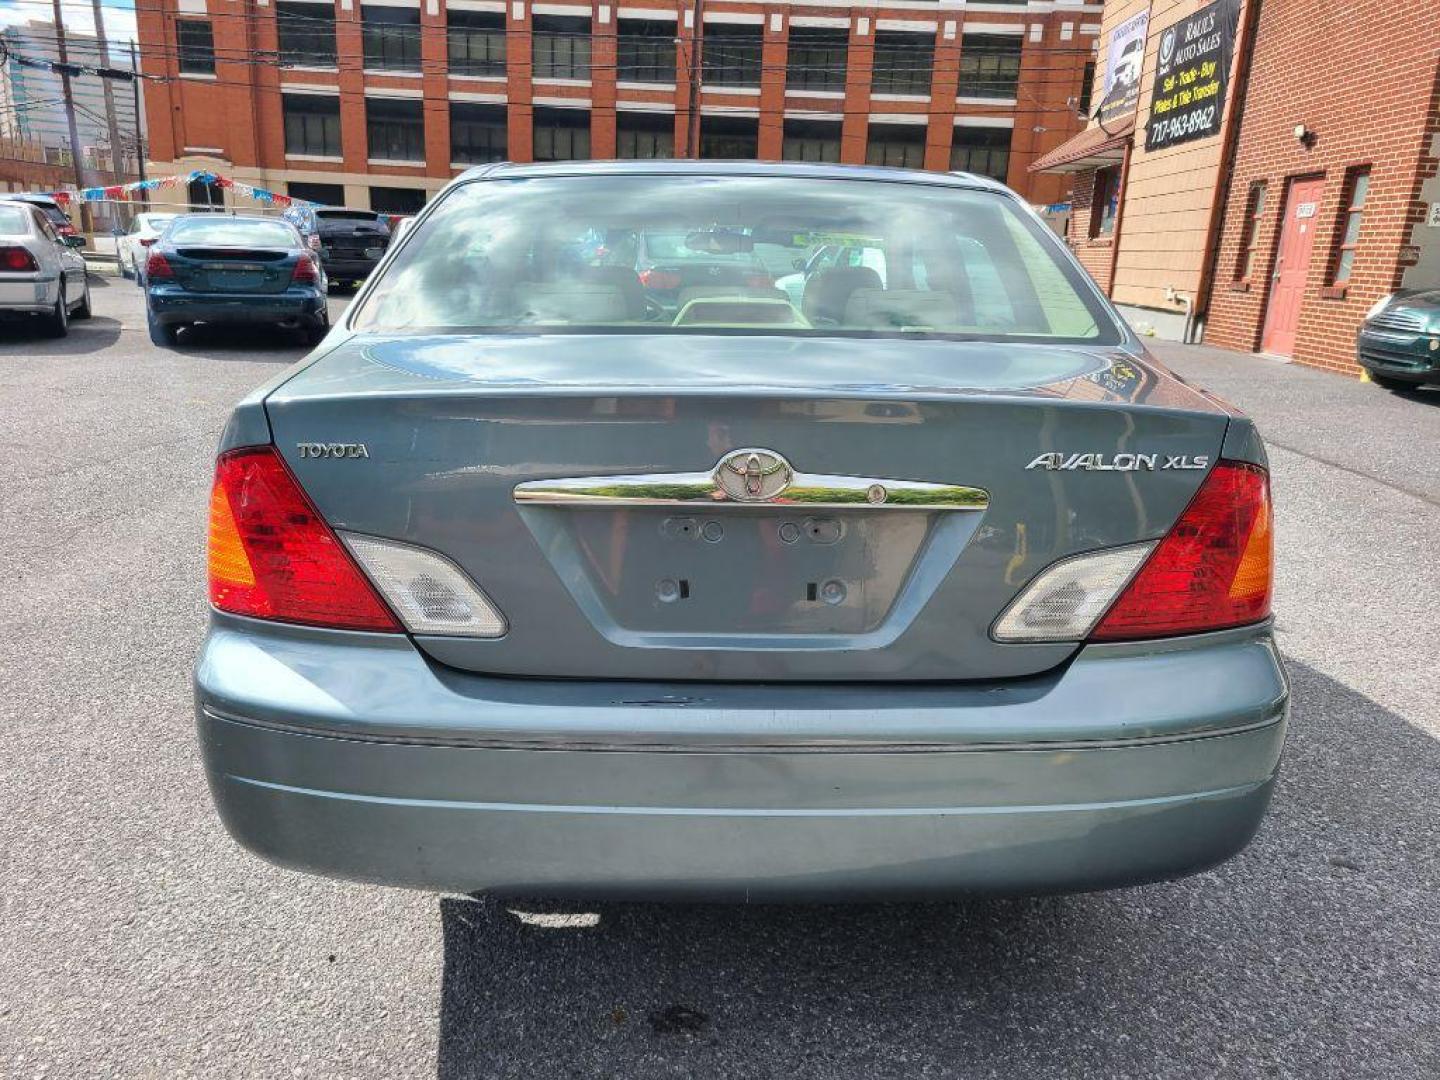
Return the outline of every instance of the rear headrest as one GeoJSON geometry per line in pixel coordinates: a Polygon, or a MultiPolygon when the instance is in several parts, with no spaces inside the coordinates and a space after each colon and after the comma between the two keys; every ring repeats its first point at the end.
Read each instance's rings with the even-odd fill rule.
{"type": "Polygon", "coordinates": [[[865,288],[852,291],[846,304],[843,325],[871,329],[892,328],[910,326],[945,328],[956,326],[958,319],[958,305],[954,296],[943,292],[912,290],[886,290],[865,288]]]}
{"type": "Polygon", "coordinates": [[[822,322],[837,323],[843,321],[847,300],[856,289],[881,289],[882,282],[877,272],[867,267],[836,267],[816,273],[806,281],[802,297],[802,314],[812,323],[822,322]]]}
{"type": "Polygon", "coordinates": [[[626,300],[623,291],[615,286],[570,280],[565,282],[521,282],[515,286],[515,302],[519,317],[529,321],[580,323],[609,323],[626,321],[628,317],[626,300]]]}

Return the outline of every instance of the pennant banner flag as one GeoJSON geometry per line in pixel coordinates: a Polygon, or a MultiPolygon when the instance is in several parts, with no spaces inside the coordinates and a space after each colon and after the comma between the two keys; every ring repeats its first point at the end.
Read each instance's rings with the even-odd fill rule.
{"type": "Polygon", "coordinates": [[[197,181],[231,191],[237,195],[253,199],[264,204],[279,207],[301,206],[316,207],[325,205],[274,192],[204,170],[195,170],[186,174],[148,179],[125,184],[81,189],[77,192],[64,190],[49,193],[62,207],[75,200],[86,202],[105,201],[126,201],[139,192],[170,189],[197,181]]]}

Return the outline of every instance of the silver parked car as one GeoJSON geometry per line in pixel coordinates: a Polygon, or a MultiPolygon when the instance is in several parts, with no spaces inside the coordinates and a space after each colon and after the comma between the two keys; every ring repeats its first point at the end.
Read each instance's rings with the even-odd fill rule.
{"type": "Polygon", "coordinates": [[[235,409],[222,439],[209,514],[210,625],[194,675],[203,760],[222,820],[241,844],[282,865],[353,879],[461,892],[756,900],[1100,889],[1190,874],[1236,854],[1261,824],[1282,754],[1290,696],[1271,626],[1271,513],[1266,456],[1250,420],[1160,368],[1046,226],[1008,189],[980,177],[821,165],[654,161],[483,166],[453,181],[394,246],[317,356],[258,389],[235,409]],[[702,282],[711,257],[717,282],[658,303],[628,256],[595,236],[674,236],[702,282]],[[873,250],[885,266],[836,265],[807,276],[798,303],[771,283],[726,277],[737,254],[784,271],[829,244],[873,250]]]}
{"type": "Polygon", "coordinates": [[[88,318],[91,313],[91,300],[84,259],[76,249],[84,245],[84,237],[61,237],[40,208],[25,201],[0,201],[0,315],[26,315],[40,320],[48,334],[59,337],[67,333],[70,318],[88,318]]]}

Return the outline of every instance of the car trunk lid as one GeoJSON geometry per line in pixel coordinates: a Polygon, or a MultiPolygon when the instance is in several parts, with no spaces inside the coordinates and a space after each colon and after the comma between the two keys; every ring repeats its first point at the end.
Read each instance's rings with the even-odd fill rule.
{"type": "Polygon", "coordinates": [[[166,258],[178,283],[195,292],[252,293],[282,293],[290,284],[294,271],[294,255],[284,250],[254,248],[182,246],[175,248],[174,257],[166,258]]]}
{"type": "Polygon", "coordinates": [[[1066,660],[1074,644],[1000,645],[989,627],[1037,570],[1070,554],[1162,536],[1192,497],[1223,440],[1228,415],[1211,401],[1126,351],[1026,345],[838,338],[503,336],[354,338],[266,400],[276,444],[328,520],[337,528],[424,545],[455,561],[492,597],[511,625],[500,639],[418,638],[434,659],[475,672],[553,677],[751,680],[971,680],[1030,676],[1066,660]],[[800,474],[771,500],[772,466],[779,460],[800,474]],[[716,488],[754,483],[757,502],[718,498],[716,488]]]}

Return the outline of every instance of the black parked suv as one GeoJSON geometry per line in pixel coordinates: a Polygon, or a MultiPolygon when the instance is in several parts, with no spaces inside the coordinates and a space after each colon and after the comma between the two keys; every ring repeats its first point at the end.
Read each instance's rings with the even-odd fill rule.
{"type": "Polygon", "coordinates": [[[348,281],[358,284],[373,270],[389,244],[390,231],[384,215],[373,211],[343,208],[320,208],[313,211],[320,244],[320,258],[327,275],[333,284],[348,281]]]}

